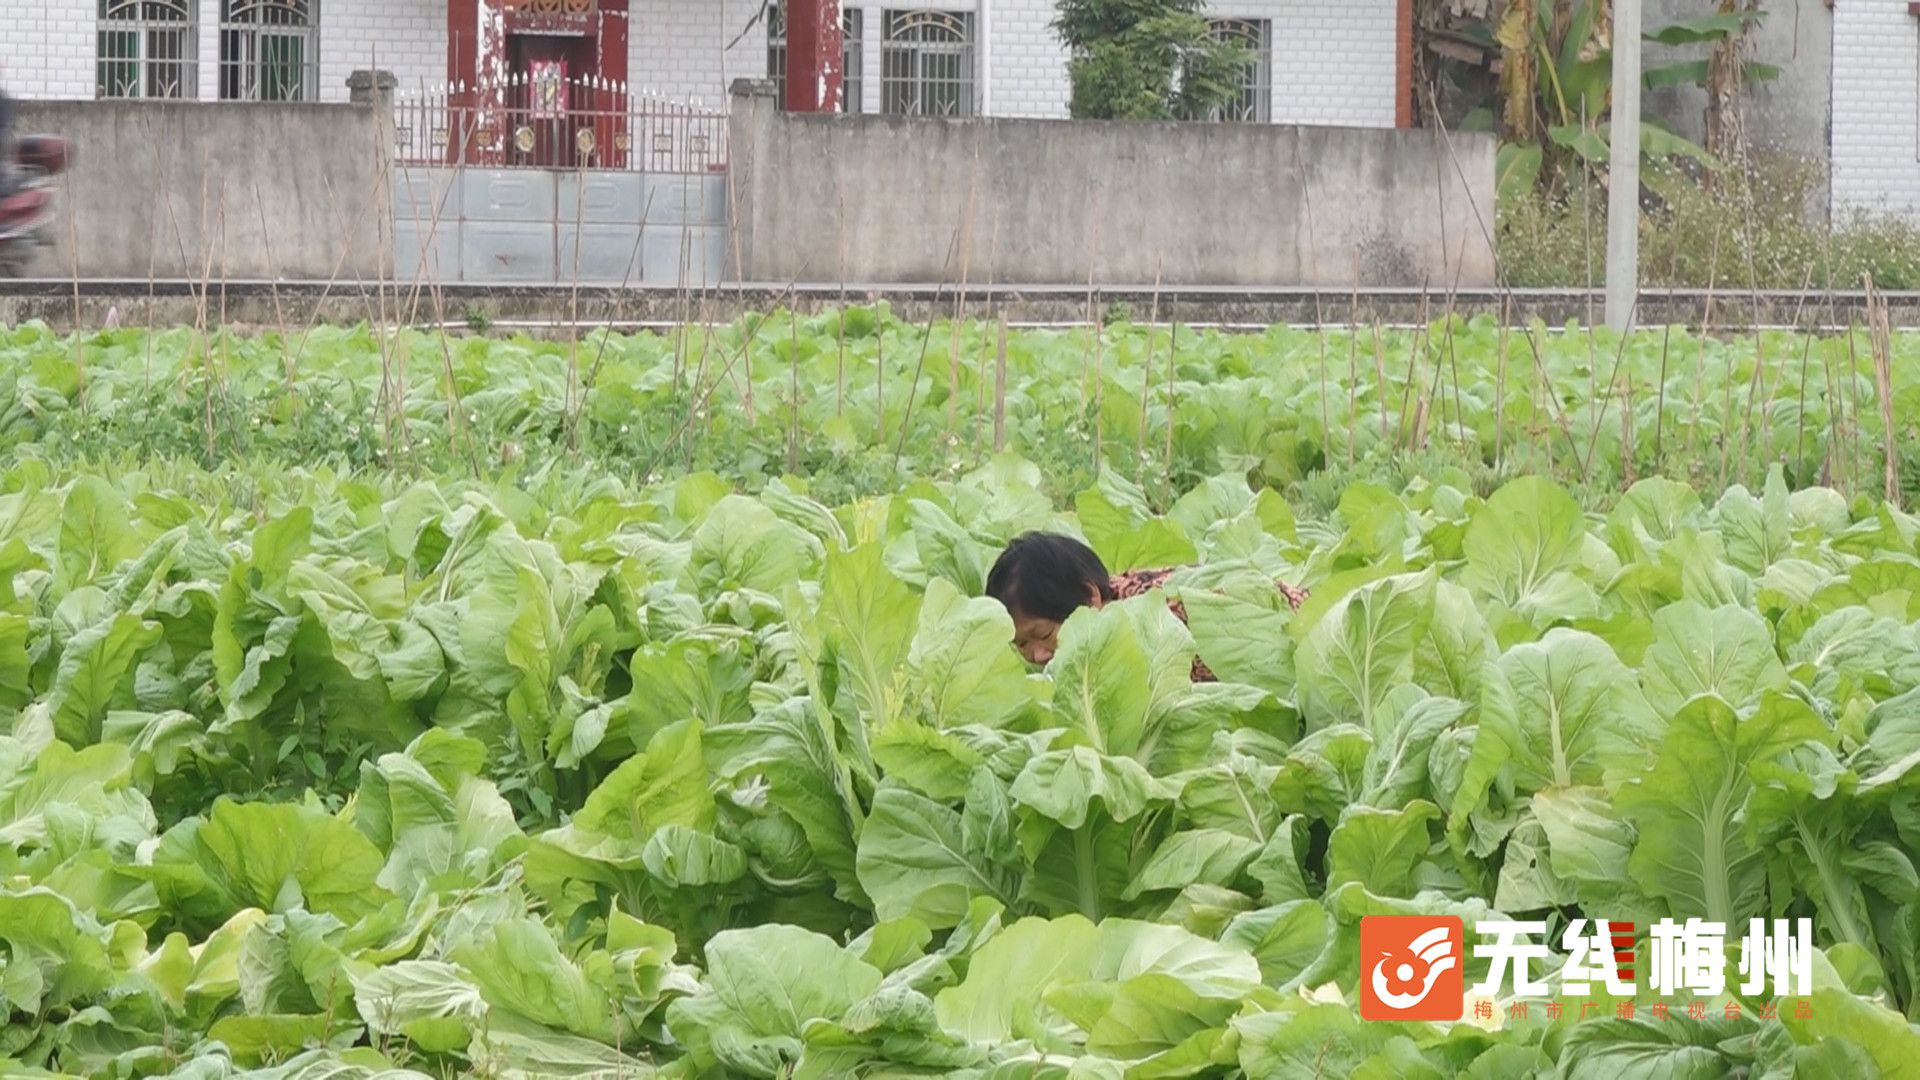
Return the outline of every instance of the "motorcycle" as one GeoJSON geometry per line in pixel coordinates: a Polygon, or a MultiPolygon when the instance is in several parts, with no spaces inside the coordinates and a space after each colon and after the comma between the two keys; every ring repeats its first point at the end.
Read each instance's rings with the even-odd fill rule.
{"type": "Polygon", "coordinates": [[[70,166],[71,156],[67,140],[49,134],[20,137],[14,144],[10,161],[0,161],[0,167],[9,173],[11,193],[0,199],[0,277],[25,277],[44,248],[49,250],[54,243],[51,227],[54,220],[54,180],[70,166]]]}

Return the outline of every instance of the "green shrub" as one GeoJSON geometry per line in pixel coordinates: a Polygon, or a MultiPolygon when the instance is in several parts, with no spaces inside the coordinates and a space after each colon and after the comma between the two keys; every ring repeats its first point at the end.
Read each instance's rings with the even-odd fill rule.
{"type": "MultiPolygon", "coordinates": [[[[1672,167],[1646,174],[1641,225],[1641,276],[1645,286],[1743,289],[1856,288],[1869,273],[1878,287],[1899,290],[1920,287],[1920,226],[1889,213],[1860,210],[1844,211],[1828,222],[1820,166],[1800,159],[1774,155],[1757,163],[1745,178],[1720,191],[1709,190],[1700,176],[1672,167]]],[[[1516,286],[1582,286],[1604,280],[1607,191],[1602,178],[1584,175],[1562,189],[1537,191],[1525,199],[1503,201],[1498,208],[1499,251],[1507,281],[1516,286]]]]}

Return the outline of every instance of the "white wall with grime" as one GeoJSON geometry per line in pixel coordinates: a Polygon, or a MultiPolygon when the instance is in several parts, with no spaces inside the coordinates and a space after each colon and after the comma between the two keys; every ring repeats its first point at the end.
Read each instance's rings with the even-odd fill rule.
{"type": "MultiPolygon", "coordinates": [[[[1218,0],[1211,13],[1221,17],[1267,20],[1272,44],[1268,76],[1275,122],[1390,128],[1395,120],[1398,3],[1393,0],[1218,0]]],[[[975,98],[986,115],[1035,118],[1066,116],[1069,96],[1066,53],[1052,27],[1054,0],[946,0],[932,4],[847,2],[862,11],[861,112],[880,110],[886,12],[915,7],[969,13],[974,21],[975,98]]],[[[630,77],[634,89],[716,109],[726,109],[731,81],[768,74],[767,24],[760,0],[630,0],[630,77]]],[[[445,79],[449,40],[444,0],[311,0],[318,56],[317,87],[320,101],[345,101],[349,74],[371,66],[394,72],[404,93],[445,79]]],[[[0,84],[9,94],[30,99],[93,99],[100,25],[98,0],[18,0],[0,22],[0,84]]],[[[197,99],[219,99],[220,0],[190,0],[195,16],[197,99]]]]}

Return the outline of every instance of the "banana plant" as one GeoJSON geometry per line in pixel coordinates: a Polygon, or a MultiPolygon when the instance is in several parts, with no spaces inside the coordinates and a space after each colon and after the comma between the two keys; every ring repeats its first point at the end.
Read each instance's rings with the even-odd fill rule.
{"type": "MultiPolygon", "coordinates": [[[[1556,174],[1577,161],[1601,165],[1609,158],[1608,125],[1612,96],[1613,19],[1610,0],[1509,0],[1493,34],[1502,56],[1500,111],[1506,138],[1498,166],[1500,191],[1518,195],[1539,182],[1552,166],[1556,174]]],[[[1757,11],[1723,12],[1660,28],[1644,36],[1647,40],[1673,46],[1710,42],[1720,48],[1765,14],[1757,11]]],[[[1649,160],[1689,157],[1712,171],[1721,168],[1717,159],[1704,148],[1657,123],[1642,122],[1642,155],[1649,160]]],[[[1708,61],[1681,60],[1649,68],[1642,77],[1649,88],[1709,80],[1708,61]]],[[[1765,79],[1778,74],[1763,65],[1748,65],[1748,78],[1765,79]]]]}

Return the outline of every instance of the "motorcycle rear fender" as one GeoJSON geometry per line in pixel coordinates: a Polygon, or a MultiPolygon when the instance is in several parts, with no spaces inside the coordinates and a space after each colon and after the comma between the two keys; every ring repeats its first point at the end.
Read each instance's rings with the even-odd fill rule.
{"type": "Polygon", "coordinates": [[[15,150],[16,161],[21,167],[42,172],[49,175],[56,175],[65,171],[71,163],[70,145],[65,139],[50,135],[29,135],[17,140],[15,150]]]}

